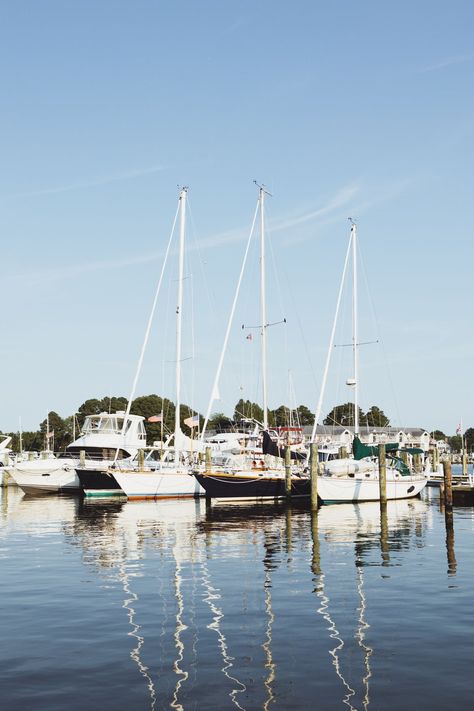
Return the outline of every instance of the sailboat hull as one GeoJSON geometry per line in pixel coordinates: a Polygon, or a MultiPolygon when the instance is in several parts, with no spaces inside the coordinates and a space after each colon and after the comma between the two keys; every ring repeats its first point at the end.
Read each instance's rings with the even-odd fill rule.
{"type": "Polygon", "coordinates": [[[14,467],[8,469],[15,483],[26,493],[31,494],[71,492],[80,491],[80,483],[74,468],[78,462],[74,463],[73,459],[52,458],[21,462],[14,467]]]}
{"type": "Polygon", "coordinates": [[[119,495],[124,496],[124,493],[113,475],[109,471],[101,469],[76,469],[76,473],[79,479],[82,488],[86,496],[93,496],[106,497],[119,495]]]}
{"type": "MultiPolygon", "coordinates": [[[[379,479],[375,478],[368,479],[364,478],[321,476],[318,480],[318,495],[323,503],[328,503],[374,501],[380,501],[379,479]]],[[[393,479],[387,479],[386,486],[387,499],[393,500],[411,498],[419,495],[428,482],[425,476],[406,476],[393,479]]]]}
{"type": "Polygon", "coordinates": [[[129,499],[193,498],[205,495],[204,489],[199,484],[195,478],[186,472],[173,470],[169,471],[122,471],[118,470],[113,474],[118,484],[129,499]]]}
{"type": "MultiPolygon", "coordinates": [[[[285,481],[284,476],[273,476],[265,474],[258,476],[250,473],[247,475],[238,473],[232,474],[214,472],[210,474],[194,474],[197,480],[205,491],[207,497],[225,500],[249,500],[286,498],[285,481]]],[[[292,477],[291,497],[309,497],[311,492],[311,486],[309,478],[300,478],[292,477]]]]}

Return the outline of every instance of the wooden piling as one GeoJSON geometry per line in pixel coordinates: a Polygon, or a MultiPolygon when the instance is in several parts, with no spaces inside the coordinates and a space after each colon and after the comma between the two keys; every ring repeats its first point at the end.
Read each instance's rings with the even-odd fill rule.
{"type": "Polygon", "coordinates": [[[417,453],[413,455],[414,472],[419,473],[422,471],[422,465],[421,454],[417,453]]]}
{"type": "Polygon", "coordinates": [[[288,446],[285,451],[285,493],[288,498],[291,498],[291,451],[288,446]]]}
{"type": "Polygon", "coordinates": [[[453,503],[452,486],[452,470],[451,463],[448,458],[443,461],[444,485],[444,496],[445,506],[451,508],[453,503]]]}
{"type": "Polygon", "coordinates": [[[312,563],[311,567],[313,575],[317,576],[321,575],[321,570],[320,547],[319,541],[318,520],[318,513],[316,509],[311,510],[311,526],[312,548],[312,563]]]}
{"type": "Polygon", "coordinates": [[[80,450],[79,459],[79,466],[82,468],[86,467],[85,466],[85,450],[80,450]]]}
{"type": "Polygon", "coordinates": [[[388,527],[387,504],[382,502],[380,505],[380,544],[382,559],[382,565],[385,566],[389,565],[390,561],[389,546],[389,531],[388,527]]]}
{"type": "Polygon", "coordinates": [[[317,509],[318,503],[318,496],[317,492],[318,486],[318,448],[316,443],[311,443],[310,450],[310,466],[311,488],[311,509],[313,510],[317,509]]]}
{"type": "Polygon", "coordinates": [[[387,500],[386,487],[386,450],[384,444],[379,444],[378,447],[379,474],[379,491],[380,501],[381,505],[386,504],[387,500]]]}
{"type": "Polygon", "coordinates": [[[457,568],[457,564],[454,546],[454,536],[453,513],[452,509],[445,508],[446,542],[448,569],[448,575],[455,575],[457,568]]]}
{"type": "Polygon", "coordinates": [[[462,475],[463,479],[467,479],[468,475],[468,469],[467,452],[465,448],[463,448],[462,453],[462,475]]]}
{"type": "Polygon", "coordinates": [[[145,458],[143,449],[139,449],[137,454],[138,462],[138,469],[141,471],[145,470],[144,469],[144,460],[145,458]]]}
{"type": "Polygon", "coordinates": [[[206,475],[211,473],[212,461],[212,452],[211,447],[207,446],[205,450],[205,471],[206,475]]]}
{"type": "Polygon", "coordinates": [[[340,446],[338,454],[340,459],[344,459],[347,458],[348,454],[347,453],[347,448],[344,446],[340,446]]]}

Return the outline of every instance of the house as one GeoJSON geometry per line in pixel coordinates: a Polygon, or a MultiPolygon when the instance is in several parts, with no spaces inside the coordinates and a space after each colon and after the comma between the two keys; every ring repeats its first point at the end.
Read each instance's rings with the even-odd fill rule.
{"type": "MultiPolygon", "coordinates": [[[[374,427],[362,426],[358,429],[361,442],[368,445],[374,445],[397,442],[404,448],[417,447],[427,453],[433,446],[429,432],[422,428],[374,427]]],[[[318,425],[316,429],[316,444],[321,445],[328,445],[336,447],[344,447],[350,452],[354,435],[354,428],[350,426],[340,426],[318,425]]],[[[306,440],[311,437],[312,427],[303,427],[306,440]]]]}

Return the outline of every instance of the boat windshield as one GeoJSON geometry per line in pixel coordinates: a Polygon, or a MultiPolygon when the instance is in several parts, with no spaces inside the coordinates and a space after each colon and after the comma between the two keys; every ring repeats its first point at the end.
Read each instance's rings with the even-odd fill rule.
{"type": "Polygon", "coordinates": [[[92,416],[86,417],[83,429],[84,434],[96,433],[105,434],[120,434],[123,421],[123,418],[119,418],[112,416],[102,416],[92,416]]]}

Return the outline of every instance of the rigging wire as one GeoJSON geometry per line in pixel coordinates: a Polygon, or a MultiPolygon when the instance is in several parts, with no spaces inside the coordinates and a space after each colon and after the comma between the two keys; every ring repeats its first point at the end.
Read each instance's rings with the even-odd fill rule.
{"type": "Polygon", "coordinates": [[[360,254],[359,260],[363,277],[365,289],[367,295],[372,317],[378,337],[379,346],[387,373],[387,377],[392,395],[398,425],[401,426],[403,422],[400,413],[398,400],[388,357],[385,346],[385,342],[382,336],[382,330],[377,315],[374,301],[371,294],[364,262],[360,254]]]}
{"type": "MultiPolygon", "coordinates": [[[[161,289],[164,273],[168,258],[180,207],[178,201],[178,206],[176,211],[161,270],[153,301],[141,350],[137,367],[133,381],[131,392],[128,401],[122,427],[122,437],[124,437],[128,418],[133,400],[135,396],[136,388],[141,371],[142,365],[151,330],[159,294],[161,289]]],[[[115,453],[114,460],[114,464],[117,462],[120,447],[118,446],[115,453]]]]}

